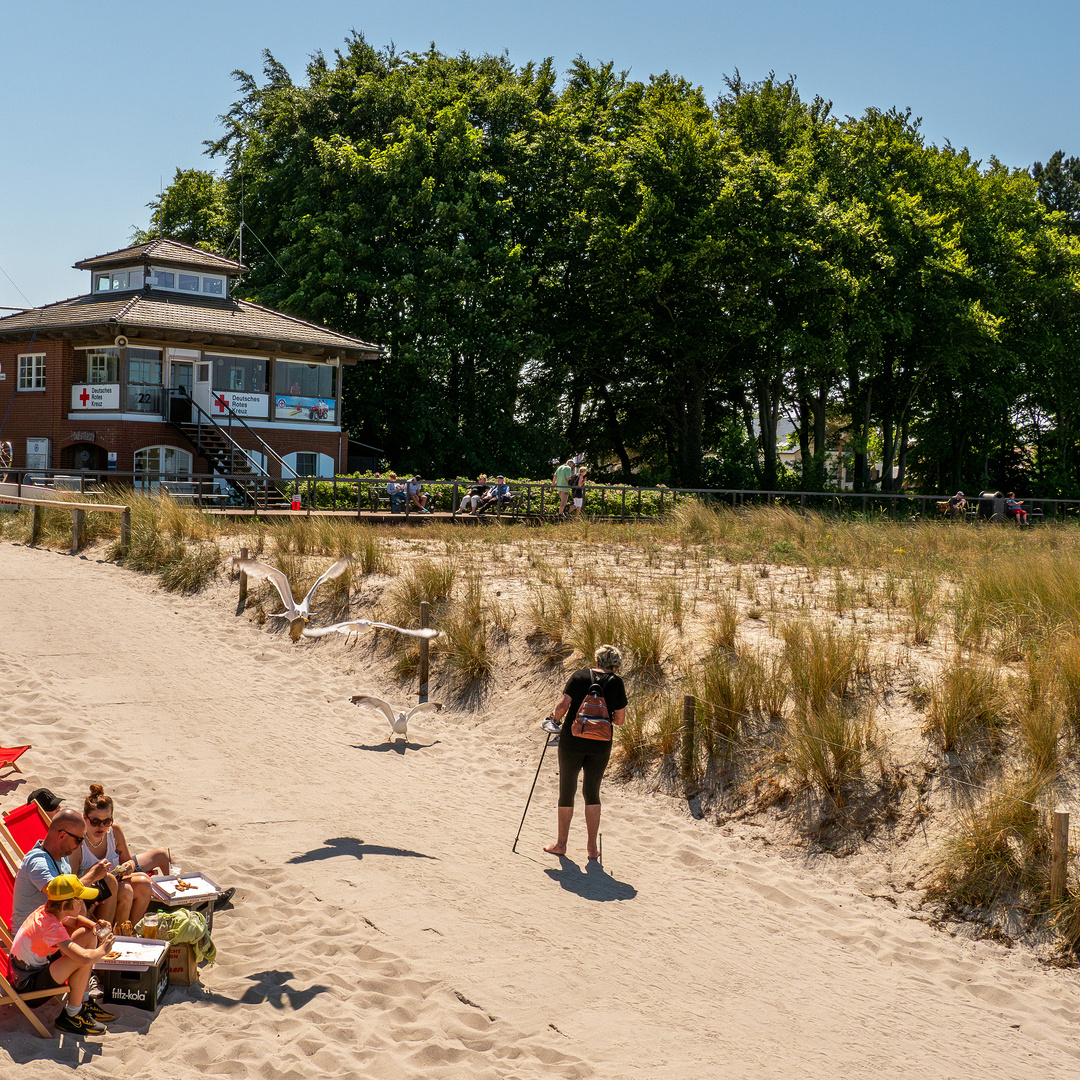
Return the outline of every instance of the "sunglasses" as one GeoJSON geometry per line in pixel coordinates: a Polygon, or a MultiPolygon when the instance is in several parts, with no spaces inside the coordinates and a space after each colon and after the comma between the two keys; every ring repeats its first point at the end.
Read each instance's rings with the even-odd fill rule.
{"type": "Polygon", "coordinates": [[[90,827],[101,828],[107,828],[113,823],[113,819],[111,816],[103,819],[97,819],[87,816],[86,821],[90,827]]]}
{"type": "Polygon", "coordinates": [[[59,831],[65,834],[81,843],[85,838],[85,833],[81,835],[75,834],[67,830],[62,829],[59,831]]]}

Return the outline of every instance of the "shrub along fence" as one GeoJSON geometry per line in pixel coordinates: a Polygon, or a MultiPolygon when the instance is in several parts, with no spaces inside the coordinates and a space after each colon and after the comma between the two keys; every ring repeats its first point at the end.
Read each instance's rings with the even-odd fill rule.
{"type": "MultiPolygon", "coordinates": [[[[227,508],[233,505],[267,509],[291,504],[296,497],[304,511],[389,512],[386,477],[355,475],[289,480],[269,477],[139,473],[35,471],[8,469],[8,480],[18,488],[38,483],[88,493],[102,484],[133,484],[144,489],[161,487],[200,506],[227,508]],[[230,497],[226,490],[231,480],[248,493],[245,499],[230,497]]],[[[591,519],[642,520],[659,518],[687,500],[714,507],[768,505],[835,516],[911,520],[941,518],[947,495],[879,492],[804,492],[780,490],[700,489],[595,484],[586,485],[583,512],[591,519]]],[[[554,521],[559,505],[549,480],[507,479],[514,497],[505,515],[554,521]]],[[[1080,520],[1080,499],[1024,498],[1030,522],[1080,520]]],[[[423,482],[431,511],[454,513],[474,481],[460,479],[423,482]]],[[[970,497],[964,519],[989,518],[998,507],[992,498],[970,497]]]]}

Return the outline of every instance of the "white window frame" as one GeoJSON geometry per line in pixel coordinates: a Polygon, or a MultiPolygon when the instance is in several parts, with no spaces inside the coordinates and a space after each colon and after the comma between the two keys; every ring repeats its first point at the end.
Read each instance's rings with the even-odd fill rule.
{"type": "Polygon", "coordinates": [[[104,272],[94,272],[94,292],[122,291],[142,288],[144,281],[144,273],[141,267],[104,272]]]}
{"type": "Polygon", "coordinates": [[[134,455],[135,484],[139,487],[156,487],[162,479],[190,478],[193,464],[193,456],[190,452],[174,446],[165,444],[155,444],[138,448],[134,455]],[[144,465],[140,468],[139,461],[140,456],[154,450],[158,451],[159,464],[163,466],[158,470],[151,469],[144,465]],[[167,452],[175,456],[175,467],[170,468],[162,461],[167,452]],[[154,474],[154,479],[149,478],[154,474]]]}
{"type": "Polygon", "coordinates": [[[36,353],[34,354],[19,354],[18,359],[18,391],[44,391],[46,387],[46,353],[36,353]]]}
{"type": "Polygon", "coordinates": [[[151,285],[154,290],[174,292],[192,296],[197,295],[224,298],[228,295],[228,276],[220,274],[203,274],[196,271],[184,270],[174,267],[151,267],[145,278],[151,285]],[[158,274],[171,276],[173,285],[158,284],[154,279],[158,274]],[[181,276],[193,283],[192,287],[182,289],[179,284],[181,276]]]}

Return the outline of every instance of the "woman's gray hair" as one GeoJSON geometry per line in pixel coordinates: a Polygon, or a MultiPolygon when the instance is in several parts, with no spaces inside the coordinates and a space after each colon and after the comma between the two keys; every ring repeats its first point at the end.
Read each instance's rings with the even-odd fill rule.
{"type": "Polygon", "coordinates": [[[596,650],[594,655],[596,664],[599,668],[608,669],[618,669],[621,665],[621,653],[616,647],[610,644],[602,644],[596,650]]]}

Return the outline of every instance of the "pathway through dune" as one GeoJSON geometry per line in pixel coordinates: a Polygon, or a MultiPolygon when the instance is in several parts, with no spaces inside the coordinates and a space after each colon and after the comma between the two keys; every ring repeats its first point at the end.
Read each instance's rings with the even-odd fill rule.
{"type": "Polygon", "coordinates": [[[2,614],[0,741],[31,742],[22,783],[0,784],[5,808],[42,783],[78,805],[90,782],[100,781],[116,798],[118,819],[137,840],[168,844],[184,863],[238,889],[234,907],[214,924],[220,960],[191,991],[173,989],[155,1019],[126,1007],[102,1040],[42,1042],[11,1008],[0,1011],[0,1052],[27,1077],[67,1077],[76,1062],[87,1077],[637,1077],[1056,1077],[1080,1070],[1075,1027],[1080,1005],[1075,973],[1044,968],[1022,951],[948,937],[897,907],[689,817],[671,800],[605,785],[602,866],[586,864],[582,821],[575,821],[569,859],[544,855],[554,821],[555,755],[548,754],[516,854],[510,849],[544,740],[537,721],[552,704],[547,695],[500,684],[486,713],[441,712],[413,718],[408,747],[386,742],[386,720],[347,703],[362,691],[406,703],[365,644],[291,642],[236,615],[235,588],[225,580],[196,599],[165,594],[150,580],[110,564],[0,544],[0,610],[2,614]]]}

